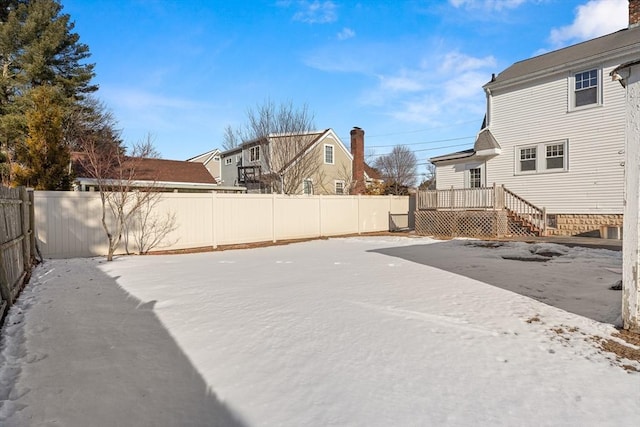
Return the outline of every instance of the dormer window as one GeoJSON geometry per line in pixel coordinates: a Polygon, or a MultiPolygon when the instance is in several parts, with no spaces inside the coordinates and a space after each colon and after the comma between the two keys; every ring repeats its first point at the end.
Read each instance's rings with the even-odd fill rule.
{"type": "Polygon", "coordinates": [[[573,80],[574,85],[573,98],[573,107],[577,108],[601,103],[599,102],[599,82],[600,81],[599,70],[595,69],[576,73],[573,80]]]}

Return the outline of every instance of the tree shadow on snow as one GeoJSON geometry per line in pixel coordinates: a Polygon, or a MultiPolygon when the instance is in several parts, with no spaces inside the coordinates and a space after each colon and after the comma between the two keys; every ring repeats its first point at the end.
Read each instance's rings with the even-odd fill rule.
{"type": "Polygon", "coordinates": [[[530,261],[545,261],[542,256],[537,256],[507,259],[495,255],[496,248],[489,243],[481,248],[466,241],[454,240],[440,243],[386,248],[369,251],[433,267],[473,279],[526,296],[547,304],[600,322],[615,323],[621,315],[621,293],[608,288],[620,278],[620,274],[606,269],[600,269],[588,280],[584,281],[584,274],[576,274],[576,265],[569,260],[565,262],[552,262],[549,253],[544,256],[550,258],[549,262],[526,262],[530,261]]]}
{"type": "Polygon", "coordinates": [[[96,259],[51,261],[56,268],[47,276],[32,278],[15,308],[23,315],[25,340],[19,343],[22,353],[20,372],[10,386],[14,389],[12,401],[3,401],[6,410],[1,424],[8,426],[28,425],[101,426],[206,426],[239,427],[246,425],[212,391],[153,311],[155,301],[142,302],[132,297],[110,277],[98,269],[96,259]],[[83,274],[74,275],[74,270],[83,268],[83,274]]]}

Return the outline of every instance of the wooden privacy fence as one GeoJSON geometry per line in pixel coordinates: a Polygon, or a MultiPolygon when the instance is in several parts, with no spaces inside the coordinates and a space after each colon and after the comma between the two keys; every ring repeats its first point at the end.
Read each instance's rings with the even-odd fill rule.
{"type": "Polygon", "coordinates": [[[25,187],[13,188],[0,187],[0,316],[3,317],[8,307],[12,305],[30,273],[35,255],[35,236],[33,231],[34,215],[33,192],[27,191],[25,187]]]}

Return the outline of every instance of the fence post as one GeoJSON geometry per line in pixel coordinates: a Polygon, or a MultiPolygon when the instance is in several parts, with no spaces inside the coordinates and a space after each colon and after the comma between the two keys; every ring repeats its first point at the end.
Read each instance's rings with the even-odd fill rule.
{"type": "Polygon", "coordinates": [[[21,203],[20,206],[21,217],[22,249],[24,271],[28,273],[31,269],[30,233],[29,214],[29,200],[26,188],[23,186],[19,186],[19,194],[21,203]]]}
{"type": "Polygon", "coordinates": [[[2,298],[6,303],[9,308],[13,303],[11,288],[11,284],[9,282],[9,278],[6,270],[4,266],[4,260],[3,251],[0,250],[0,294],[2,298]]]}
{"type": "Polygon", "coordinates": [[[276,241],[276,210],[275,206],[276,202],[276,194],[272,193],[271,203],[272,205],[271,213],[272,215],[272,242],[275,243],[276,241]]]}
{"type": "Polygon", "coordinates": [[[318,219],[319,217],[319,237],[322,237],[323,235],[323,227],[322,208],[322,197],[323,196],[319,195],[315,197],[318,197],[319,214],[318,219]]]}
{"type": "Polygon", "coordinates": [[[217,199],[217,192],[213,190],[212,195],[212,243],[213,249],[217,249],[217,225],[219,221],[217,213],[218,206],[217,199]]]}
{"type": "Polygon", "coordinates": [[[361,234],[361,219],[360,215],[361,209],[361,194],[358,194],[357,197],[357,202],[358,206],[357,213],[357,233],[360,234],[361,234]]]}
{"type": "Polygon", "coordinates": [[[542,210],[542,223],[541,232],[542,236],[546,236],[547,219],[546,208],[547,207],[543,207],[542,210]]]}
{"type": "Polygon", "coordinates": [[[34,190],[32,189],[27,192],[29,204],[29,227],[30,231],[29,238],[29,245],[32,256],[40,256],[42,255],[37,253],[36,240],[35,210],[35,205],[34,190]]]}

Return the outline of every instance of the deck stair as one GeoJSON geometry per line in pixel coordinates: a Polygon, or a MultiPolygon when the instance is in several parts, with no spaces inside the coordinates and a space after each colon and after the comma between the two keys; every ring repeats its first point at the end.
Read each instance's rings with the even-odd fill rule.
{"type": "Polygon", "coordinates": [[[506,211],[509,224],[509,230],[514,232],[510,234],[534,236],[544,236],[546,229],[546,210],[543,208],[539,208],[513,192],[502,186],[504,199],[503,206],[506,211]]]}

